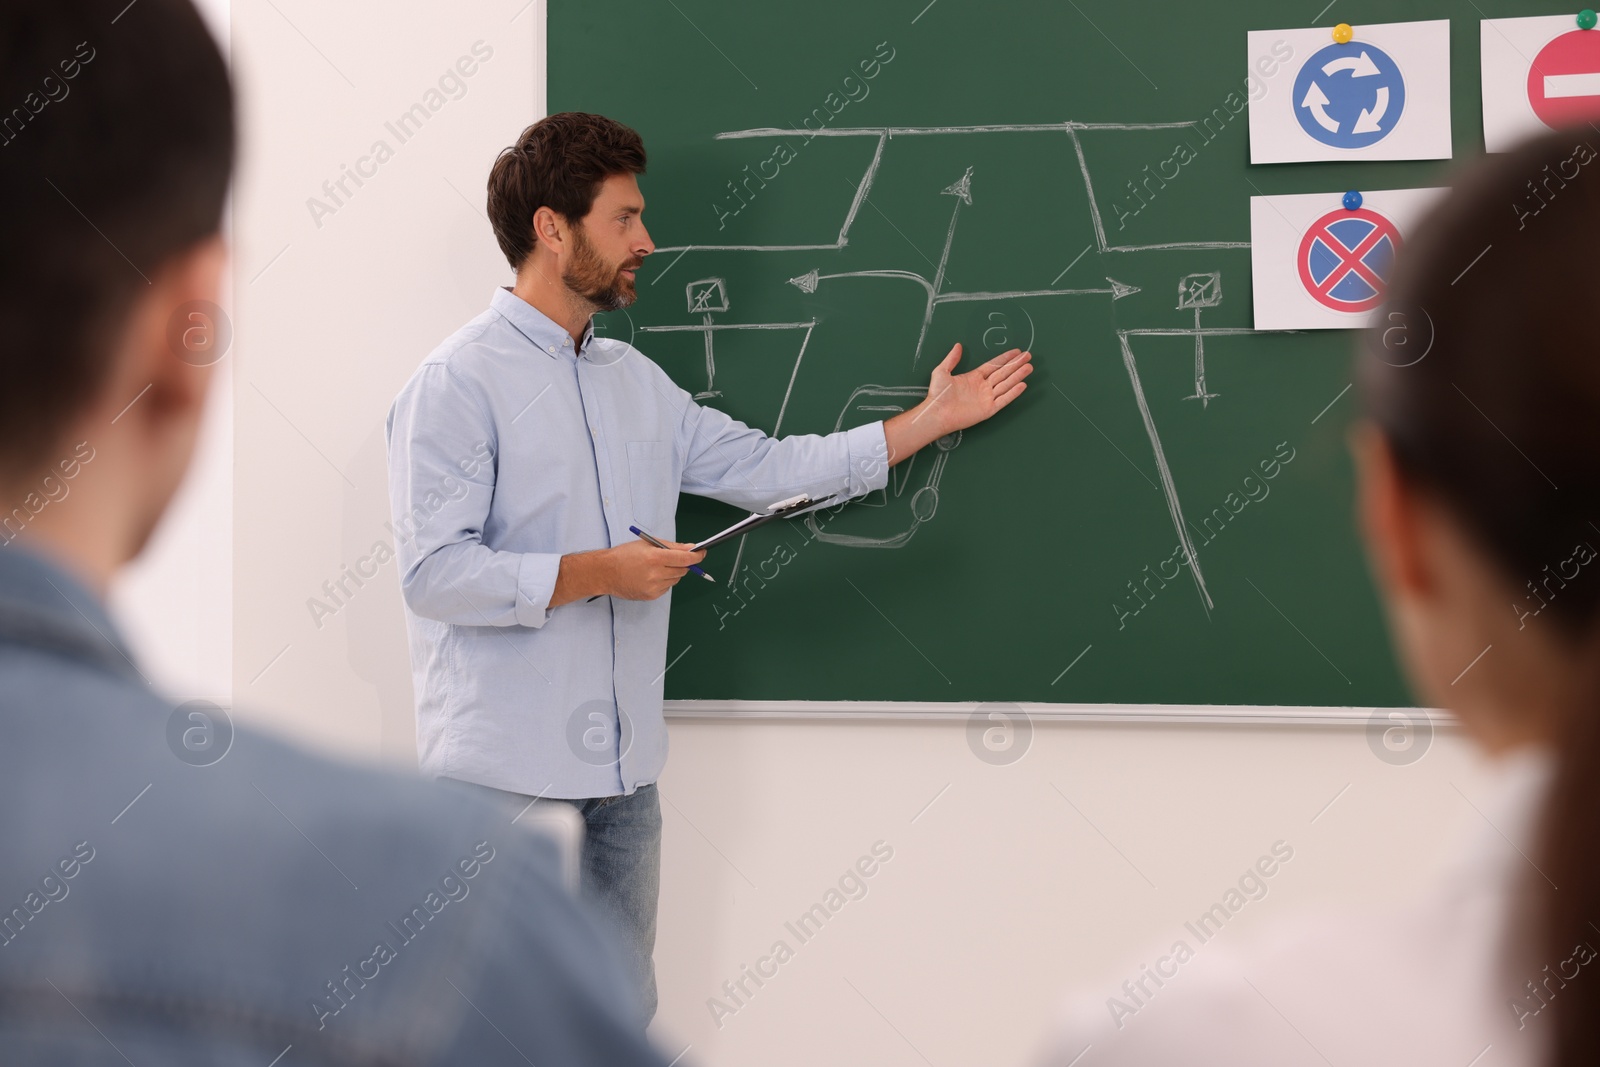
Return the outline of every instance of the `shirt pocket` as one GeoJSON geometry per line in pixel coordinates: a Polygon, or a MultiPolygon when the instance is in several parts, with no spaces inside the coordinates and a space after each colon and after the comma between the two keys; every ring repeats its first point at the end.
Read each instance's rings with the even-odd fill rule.
{"type": "Polygon", "coordinates": [[[675,540],[675,516],[680,482],[674,467],[671,444],[659,441],[628,442],[626,446],[631,510],[628,521],[662,540],[675,540]]]}

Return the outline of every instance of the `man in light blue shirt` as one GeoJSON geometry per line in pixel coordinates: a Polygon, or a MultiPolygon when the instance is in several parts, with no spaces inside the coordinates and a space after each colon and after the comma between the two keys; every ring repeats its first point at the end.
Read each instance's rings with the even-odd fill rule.
{"type": "Polygon", "coordinates": [[[490,787],[518,808],[540,797],[570,801],[586,819],[584,890],[611,912],[634,947],[636,974],[651,1012],[656,1001],[652,962],[659,872],[660,810],[655,788],[668,750],[662,711],[670,589],[703,555],[673,541],[678,493],[687,491],[756,511],[798,493],[847,499],[886,485],[888,468],[937,438],[988,418],[1023,391],[1031,356],[1014,350],[956,377],[959,344],[934,371],[927,400],[893,419],[826,436],[770,437],[696,401],[631,345],[592,335],[592,315],[633,303],[636,271],[654,247],[642,222],[645,152],[636,132],[601,116],[567,112],[536,122],[496,159],[487,202],[498,242],[517,274],[515,287],[494,292],[489,308],[432,352],[395,400],[388,422],[390,485],[416,690],[420,760],[425,772],[490,787]],[[634,525],[669,543],[664,549],[633,536],[634,525]]]}

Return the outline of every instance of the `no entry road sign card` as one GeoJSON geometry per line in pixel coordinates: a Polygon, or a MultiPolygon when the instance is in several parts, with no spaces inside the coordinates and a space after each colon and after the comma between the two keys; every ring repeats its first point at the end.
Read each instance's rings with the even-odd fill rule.
{"type": "Polygon", "coordinates": [[[1248,31],[1247,46],[1251,92],[1249,123],[1252,163],[1353,160],[1450,158],[1452,153],[1449,94],[1449,20],[1356,25],[1350,42],[1335,43],[1329,28],[1248,31]]]}
{"type": "Polygon", "coordinates": [[[1360,328],[1369,325],[1382,300],[1394,263],[1410,230],[1445,188],[1363,191],[1358,208],[1345,208],[1341,192],[1251,197],[1251,246],[1255,329],[1277,330],[1360,328]]]}
{"type": "Polygon", "coordinates": [[[1486,149],[1491,152],[1507,151],[1526,138],[1550,128],[1600,121],[1600,30],[1579,30],[1571,13],[1563,15],[1483,20],[1481,24],[1483,123],[1486,149]]]}

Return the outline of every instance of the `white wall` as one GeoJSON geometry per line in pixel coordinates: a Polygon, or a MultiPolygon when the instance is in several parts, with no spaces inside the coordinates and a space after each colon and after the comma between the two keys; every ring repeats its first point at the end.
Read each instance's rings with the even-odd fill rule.
{"type": "MultiPolygon", "coordinates": [[[[686,1064],[1016,1063],[1039,1034],[1057,989],[1074,982],[1114,985],[1280,837],[1297,850],[1265,899],[1225,932],[1229,939],[1301,904],[1350,899],[1390,902],[1420,882],[1469,808],[1479,775],[1459,740],[1441,733],[1421,761],[1398,767],[1376,758],[1361,727],[1038,722],[1027,755],[1011,765],[989,765],[973,754],[964,722],[675,719],[663,791],[666,822],[659,964],[662,993],[657,1031],[670,1056],[690,1045],[686,1064]],[[895,853],[849,905],[719,1029],[706,1004],[879,839],[895,853]]],[[[410,686],[397,581],[391,562],[318,628],[306,602],[387,536],[382,421],[395,392],[433,345],[478,311],[508,274],[482,213],[482,184],[494,155],[543,110],[543,3],[511,0],[321,4],[313,0],[238,0],[232,15],[245,144],[236,199],[235,470],[232,679],[240,718],[336,751],[410,766],[414,760],[410,686]],[[481,39],[494,56],[403,146],[384,128],[481,39]],[[306,205],[383,138],[395,154],[320,221],[306,205]]]]}
{"type": "Polygon", "coordinates": [[[242,717],[345,753],[414,762],[411,693],[397,580],[392,560],[360,588],[346,578],[350,597],[329,598],[322,586],[388,543],[384,423],[390,400],[434,345],[486,306],[494,288],[511,277],[482,212],[486,177],[496,153],[542,112],[542,3],[517,0],[324,4],[308,0],[240,0],[234,7],[236,57],[243,88],[244,165],[236,193],[238,232],[237,435],[234,580],[237,601],[233,682],[242,717]],[[471,62],[458,99],[427,95],[475,44],[491,57],[471,62]],[[417,103],[439,103],[422,128],[403,141],[387,126],[417,103]],[[334,189],[348,168],[365,169],[370,176],[334,189]],[[314,620],[312,598],[339,610],[314,620]],[[392,152],[379,164],[373,150],[380,141],[392,152]]]}
{"type": "Polygon", "coordinates": [[[662,1000],[655,1033],[670,1057],[690,1045],[686,1063],[780,1067],[836,1063],[907,1067],[1022,1064],[1034,1048],[1064,986],[1080,986],[1101,1003],[1169,945],[1278,839],[1295,849],[1261,901],[1248,905],[1215,940],[1234,946],[1302,907],[1396,907],[1429,875],[1456,834],[1483,826],[1465,798],[1482,805],[1480,769],[1457,734],[1437,734],[1421,760],[1399,767],[1376,759],[1361,728],[1035,723],[1031,746],[1017,763],[996,767],[974,757],[964,724],[678,721],[672,725],[672,754],[660,787],[664,802],[663,884],[657,961],[662,1000]],[[881,839],[895,856],[806,944],[785,929],[881,839]],[[795,956],[718,1027],[707,1001],[780,940],[795,956]]]}

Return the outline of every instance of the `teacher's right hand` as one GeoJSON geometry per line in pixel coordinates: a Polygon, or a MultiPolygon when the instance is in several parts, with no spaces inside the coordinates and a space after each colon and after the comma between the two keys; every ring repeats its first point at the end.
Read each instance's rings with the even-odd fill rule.
{"type": "Polygon", "coordinates": [[[671,548],[658,548],[642,540],[635,540],[595,554],[605,557],[602,579],[606,592],[613,596],[629,600],[655,600],[667,592],[687,573],[687,568],[705,559],[705,551],[693,552],[690,545],[670,542],[671,548]]]}

